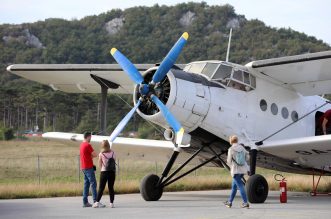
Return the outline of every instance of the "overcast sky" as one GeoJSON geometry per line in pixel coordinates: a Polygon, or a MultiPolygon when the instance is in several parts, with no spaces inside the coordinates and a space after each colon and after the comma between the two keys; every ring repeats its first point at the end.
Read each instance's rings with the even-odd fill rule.
{"type": "MultiPolygon", "coordinates": [[[[217,0],[204,0],[210,5],[222,5],[227,3],[233,5],[237,14],[243,15],[248,19],[252,19],[256,18],[264,22],[266,25],[274,27],[290,27],[295,30],[308,34],[322,40],[331,46],[331,0],[217,0]]],[[[123,9],[141,5],[152,6],[157,3],[160,5],[172,5],[188,1],[172,0],[145,0],[143,1],[137,0],[49,0],[1,0],[0,7],[0,24],[7,23],[20,24],[18,23],[33,22],[52,17],[52,18],[79,19],[85,16],[92,15],[97,15],[115,8],[119,8],[123,9]]]]}

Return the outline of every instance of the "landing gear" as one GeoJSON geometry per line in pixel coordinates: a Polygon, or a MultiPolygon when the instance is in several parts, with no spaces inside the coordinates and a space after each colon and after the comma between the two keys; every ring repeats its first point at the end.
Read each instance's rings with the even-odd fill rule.
{"type": "Polygon", "coordinates": [[[255,175],[250,176],[248,180],[247,179],[246,187],[247,195],[249,202],[254,203],[264,203],[268,196],[268,193],[269,189],[268,184],[266,180],[263,176],[258,174],[253,174],[255,175]]]}
{"type": "Polygon", "coordinates": [[[310,193],[311,196],[326,195],[331,195],[331,193],[325,192],[317,192],[318,187],[321,177],[325,175],[325,174],[324,170],[320,171],[319,171],[316,173],[313,169],[313,189],[310,193]],[[315,177],[319,176],[317,181],[315,184],[315,177]]]}
{"type": "Polygon", "coordinates": [[[143,179],[140,186],[140,192],[144,200],[149,201],[158,201],[161,197],[163,192],[163,188],[159,186],[158,185],[160,179],[157,175],[153,174],[148,174],[150,175],[146,175],[143,179]]]}
{"type": "Polygon", "coordinates": [[[250,152],[250,176],[246,184],[246,192],[248,197],[248,201],[252,203],[264,203],[268,196],[268,193],[269,189],[268,184],[266,180],[262,175],[256,174],[255,173],[256,168],[257,150],[255,149],[251,149],[250,152]]]}
{"type": "MultiPolygon", "coordinates": [[[[179,171],[184,167],[196,156],[203,150],[205,146],[200,147],[194,154],[179,167],[168,177],[167,177],[179,153],[177,149],[174,150],[173,154],[168,163],[163,171],[161,178],[154,174],[150,174],[145,176],[142,181],[140,187],[140,192],[144,200],[149,201],[157,201],[161,198],[164,188],[169,185],[175,182],[185,176],[205,165],[210,162],[216,159],[219,159],[223,165],[226,165],[220,156],[224,153],[216,153],[213,149],[208,146],[211,152],[215,154],[214,156],[206,160],[200,164],[184,173],[174,178],[179,171]]],[[[224,166],[227,168],[229,166],[224,166]]]]}

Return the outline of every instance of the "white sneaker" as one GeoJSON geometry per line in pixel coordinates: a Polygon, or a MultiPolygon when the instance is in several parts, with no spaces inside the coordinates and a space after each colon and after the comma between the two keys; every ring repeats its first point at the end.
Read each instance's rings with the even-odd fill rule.
{"type": "Polygon", "coordinates": [[[95,208],[103,208],[106,206],[100,202],[95,202],[92,207],[95,208]]]}
{"type": "Polygon", "coordinates": [[[111,208],[115,208],[114,204],[112,203],[110,203],[109,207],[111,208]]]}

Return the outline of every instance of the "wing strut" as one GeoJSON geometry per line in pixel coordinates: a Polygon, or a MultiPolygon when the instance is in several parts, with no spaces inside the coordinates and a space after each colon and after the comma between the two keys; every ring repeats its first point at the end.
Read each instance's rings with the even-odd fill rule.
{"type": "Polygon", "coordinates": [[[224,168],[229,169],[228,165],[226,163],[221,156],[227,152],[225,151],[217,152],[212,149],[209,144],[203,144],[200,148],[195,151],[189,158],[174,171],[168,176],[169,173],[179,154],[179,147],[174,151],[171,157],[163,171],[161,177],[157,176],[158,175],[152,174],[146,175],[143,179],[140,187],[140,191],[143,198],[147,201],[156,201],[160,199],[162,195],[164,188],[189,174],[207,164],[211,162],[217,162],[218,166],[223,166],[224,168]],[[204,157],[200,157],[204,160],[200,164],[185,172],[177,176],[178,173],[193,160],[196,156],[200,154],[200,152],[205,151],[206,147],[215,155],[208,158],[204,157]]]}
{"type": "Polygon", "coordinates": [[[100,130],[98,134],[103,135],[107,135],[106,130],[107,125],[106,121],[107,109],[107,100],[108,88],[118,88],[118,85],[114,83],[108,81],[98,77],[92,74],[90,74],[91,78],[95,80],[100,86],[101,90],[101,94],[100,111],[100,118],[99,122],[100,126],[100,130]]]}

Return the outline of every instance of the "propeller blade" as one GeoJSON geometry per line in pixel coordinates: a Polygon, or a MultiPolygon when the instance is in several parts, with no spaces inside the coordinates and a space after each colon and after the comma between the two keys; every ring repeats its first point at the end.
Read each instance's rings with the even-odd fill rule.
{"type": "Polygon", "coordinates": [[[132,81],[133,81],[137,84],[141,84],[144,80],[140,73],[136,68],[121,52],[115,48],[112,48],[110,52],[111,54],[117,62],[127,74],[128,74],[132,81]]]}
{"type": "Polygon", "coordinates": [[[169,110],[160,100],[156,95],[152,95],[151,97],[152,101],[156,104],[164,116],[169,125],[172,127],[176,134],[176,144],[179,145],[182,140],[184,134],[184,130],[180,123],[177,120],[169,110]]]}
{"type": "Polygon", "coordinates": [[[121,121],[114,130],[110,136],[108,140],[111,144],[121,132],[129,121],[141,103],[141,102],[140,98],[139,101],[137,103],[130,111],[121,121]]]}
{"type": "Polygon", "coordinates": [[[155,83],[153,84],[160,82],[165,76],[175,63],[175,62],[183,48],[186,43],[189,36],[187,32],[186,32],[182,34],[182,35],[176,43],[169,52],[160,65],[157,70],[152,79],[152,83],[155,83]]]}

